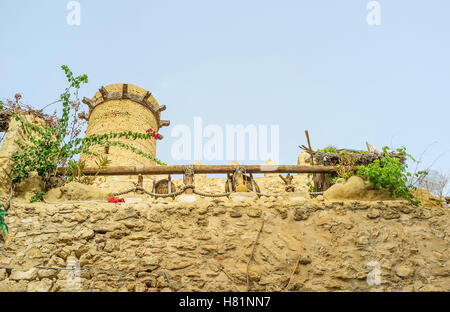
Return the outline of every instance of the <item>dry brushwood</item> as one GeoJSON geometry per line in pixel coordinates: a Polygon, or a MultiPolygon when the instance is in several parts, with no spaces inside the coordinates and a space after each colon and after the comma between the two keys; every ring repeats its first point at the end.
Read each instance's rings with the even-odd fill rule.
{"type": "MultiPolygon", "coordinates": [[[[314,152],[303,146],[301,148],[303,149],[311,155],[315,165],[335,166],[341,163],[341,152],[345,150],[347,155],[351,154],[355,159],[355,166],[362,165],[366,166],[374,162],[375,160],[383,158],[386,155],[383,153],[370,153],[368,152],[362,153],[358,151],[349,149],[340,149],[336,150],[336,153],[320,152],[314,152]]],[[[406,159],[405,155],[401,153],[390,153],[390,157],[395,157],[400,159],[401,163],[404,163],[406,159]]]]}
{"type": "Polygon", "coordinates": [[[43,120],[52,128],[56,126],[60,121],[57,117],[55,112],[51,115],[43,113],[43,109],[35,109],[29,105],[27,105],[21,102],[22,95],[18,92],[15,96],[15,100],[7,99],[5,103],[3,103],[2,108],[0,112],[0,132],[4,132],[8,131],[10,119],[13,113],[24,115],[31,115],[39,118],[43,120]]]}

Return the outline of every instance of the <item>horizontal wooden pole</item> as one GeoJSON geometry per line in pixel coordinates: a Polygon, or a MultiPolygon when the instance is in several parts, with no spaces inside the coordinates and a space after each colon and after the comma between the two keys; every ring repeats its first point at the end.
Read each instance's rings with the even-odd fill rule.
{"type": "MultiPolygon", "coordinates": [[[[171,166],[150,166],[144,167],[126,166],[110,167],[104,170],[98,172],[98,175],[135,175],[139,174],[146,175],[175,174],[184,174],[184,166],[180,165],[173,165],[171,166]]],[[[243,165],[247,173],[329,173],[336,172],[336,168],[333,166],[308,166],[286,165],[243,165]]],[[[194,172],[198,174],[210,174],[233,173],[236,166],[228,165],[193,165],[194,172]]],[[[94,168],[86,168],[83,173],[86,175],[93,175],[97,174],[98,169],[94,168]]],[[[66,168],[58,168],[58,174],[64,174],[66,168]]]]}

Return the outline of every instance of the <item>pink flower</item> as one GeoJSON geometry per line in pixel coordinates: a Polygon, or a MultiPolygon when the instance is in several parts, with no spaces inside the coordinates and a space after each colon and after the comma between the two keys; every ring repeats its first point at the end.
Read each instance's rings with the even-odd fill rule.
{"type": "Polygon", "coordinates": [[[159,134],[151,128],[150,128],[146,130],[146,133],[151,133],[151,135],[152,135],[154,139],[158,139],[159,138],[159,134]]]}

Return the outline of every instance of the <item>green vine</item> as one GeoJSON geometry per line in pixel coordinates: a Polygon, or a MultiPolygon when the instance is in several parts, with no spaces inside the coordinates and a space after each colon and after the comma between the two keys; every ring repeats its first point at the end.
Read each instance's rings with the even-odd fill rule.
{"type": "Polygon", "coordinates": [[[2,230],[3,234],[7,234],[5,233],[9,231],[9,230],[7,225],[5,221],[6,213],[6,211],[5,210],[1,208],[2,206],[0,203],[0,226],[2,230]]]}
{"type": "MultiPolygon", "coordinates": [[[[57,167],[64,166],[74,159],[75,156],[84,153],[88,155],[100,156],[90,150],[95,146],[117,146],[135,153],[151,160],[160,165],[167,165],[165,163],[153,156],[123,142],[117,141],[117,139],[145,140],[156,139],[157,133],[151,129],[147,130],[147,133],[140,133],[129,131],[125,131],[118,133],[95,134],[82,138],[68,138],[68,133],[69,119],[71,107],[71,90],[75,89],[76,95],[81,85],[87,83],[88,79],[87,75],[74,76],[68,66],[64,65],[60,68],[64,69],[69,85],[60,96],[63,108],[61,117],[56,125],[50,126],[46,124],[42,126],[31,123],[18,113],[14,112],[12,116],[21,123],[21,127],[26,137],[27,142],[17,141],[20,150],[12,155],[13,164],[12,169],[12,179],[13,183],[18,183],[28,177],[29,173],[33,171],[37,172],[44,182],[44,192],[53,186],[50,179],[56,175],[57,167]]],[[[41,198],[40,194],[36,194],[33,198],[36,202],[41,198]]]]}

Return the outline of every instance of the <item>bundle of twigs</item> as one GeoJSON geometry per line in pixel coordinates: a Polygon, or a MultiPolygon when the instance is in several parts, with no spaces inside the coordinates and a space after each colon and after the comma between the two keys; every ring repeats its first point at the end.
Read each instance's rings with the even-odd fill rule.
{"type": "Polygon", "coordinates": [[[0,132],[5,132],[8,130],[9,126],[10,119],[12,114],[12,111],[10,110],[6,110],[4,111],[0,111],[0,132]]]}
{"type": "MultiPolygon", "coordinates": [[[[361,153],[360,151],[349,149],[336,149],[336,153],[320,152],[315,152],[304,146],[299,146],[304,150],[310,154],[313,159],[314,164],[318,165],[331,166],[335,166],[341,163],[341,152],[346,150],[347,155],[351,154],[351,157],[355,159],[354,166],[362,165],[368,166],[367,165],[374,162],[375,160],[380,159],[385,156],[385,153],[372,153],[374,152],[361,153]]],[[[399,158],[402,163],[404,163],[406,159],[405,155],[398,153],[390,153],[390,156],[399,158]]]]}

